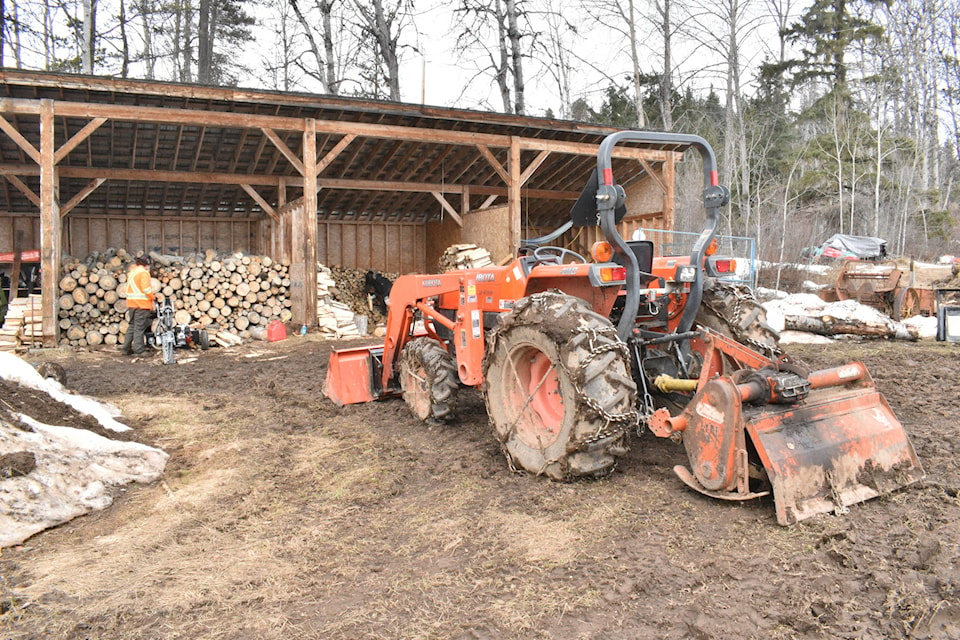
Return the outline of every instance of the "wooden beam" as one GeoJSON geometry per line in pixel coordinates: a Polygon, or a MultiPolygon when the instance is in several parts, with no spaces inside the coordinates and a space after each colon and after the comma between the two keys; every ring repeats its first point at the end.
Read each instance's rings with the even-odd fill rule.
{"type": "MultiPolygon", "coordinates": [[[[233,128],[265,128],[288,131],[303,131],[306,119],[298,118],[200,110],[196,109],[175,109],[134,105],[126,105],[56,101],[56,113],[60,116],[83,118],[105,117],[118,120],[233,128]]],[[[470,145],[481,144],[497,147],[509,147],[509,136],[469,132],[339,121],[316,121],[317,133],[342,135],[353,134],[363,137],[374,137],[438,143],[470,145]]],[[[0,102],[0,113],[37,113],[37,101],[28,99],[2,98],[0,102]]]]}
{"type": "Polygon", "coordinates": [[[348,134],[341,139],[317,164],[317,173],[318,175],[324,171],[347,147],[357,136],[354,134],[348,134]]]}
{"type": "MultiPolygon", "coordinates": [[[[261,130],[274,145],[287,159],[297,170],[301,176],[305,175],[304,163],[300,159],[272,129],[262,126],[261,130]]],[[[311,160],[315,163],[315,160],[311,160]]]]}
{"type": "Polygon", "coordinates": [[[460,215],[450,204],[443,195],[443,194],[437,191],[435,191],[430,193],[438,200],[445,212],[447,212],[454,220],[459,227],[463,228],[463,221],[460,215]]]}
{"type": "Polygon", "coordinates": [[[245,184],[240,184],[241,187],[274,221],[279,222],[280,220],[280,216],[276,211],[252,186],[245,184]]]}
{"type": "MultiPolygon", "coordinates": [[[[520,138],[520,145],[522,151],[533,150],[539,151],[548,150],[552,152],[573,155],[583,155],[596,156],[599,146],[598,144],[569,142],[531,138],[520,138]]],[[[612,158],[637,159],[642,158],[655,162],[663,162],[672,151],[626,146],[614,147],[611,153],[612,158]]]]}
{"type": "Polygon", "coordinates": [[[537,170],[552,152],[548,150],[543,150],[538,155],[523,172],[520,177],[521,185],[526,183],[536,170],[537,170]]]}
{"type": "MultiPolygon", "coordinates": [[[[57,169],[62,178],[124,180],[154,182],[248,185],[257,186],[276,186],[279,179],[288,179],[284,176],[176,171],[155,171],[143,169],[112,169],[64,166],[57,169]]],[[[392,182],[369,180],[335,179],[317,178],[318,188],[330,189],[423,192],[441,191],[447,193],[461,193],[468,188],[473,194],[504,196],[509,193],[506,187],[480,185],[465,185],[448,183],[392,182]]],[[[556,191],[544,189],[523,189],[523,197],[569,200],[575,200],[580,195],[580,191],[556,191]]],[[[39,168],[29,165],[0,165],[0,175],[7,177],[12,176],[39,175],[39,168]]]]}
{"type": "Polygon", "coordinates": [[[41,268],[42,343],[44,347],[56,347],[59,336],[59,326],[57,320],[58,285],[59,281],[61,246],[61,219],[59,213],[58,193],[59,181],[55,168],[54,101],[45,98],[41,103],[40,126],[40,168],[41,268]]]}
{"type": "Polygon", "coordinates": [[[103,124],[107,121],[107,118],[99,117],[92,120],[86,125],[71,137],[71,139],[55,152],[54,160],[55,164],[59,164],[64,158],[103,124]]]}
{"type": "MultiPolygon", "coordinates": [[[[55,107],[57,116],[84,118],[105,118],[118,120],[233,128],[254,128],[291,131],[303,131],[306,121],[301,118],[209,111],[197,109],[173,109],[160,107],[57,101],[55,107]]],[[[316,121],[317,133],[386,138],[446,144],[473,145],[481,144],[490,147],[508,148],[512,137],[505,135],[339,121],[316,121]]],[[[578,155],[597,155],[598,144],[556,141],[537,138],[521,138],[521,150],[549,150],[553,152],[578,155]]],[[[644,158],[656,162],[664,161],[669,151],[623,146],[612,150],[612,158],[644,158]]],[[[39,114],[38,100],[11,98],[1,98],[0,113],[39,114]]]]}
{"type": "Polygon", "coordinates": [[[658,185],[665,194],[668,190],[662,178],[655,172],[653,168],[646,159],[640,158],[639,162],[644,169],[647,173],[658,185]]]}
{"type": "Polygon", "coordinates": [[[511,141],[509,161],[510,174],[508,182],[509,193],[508,198],[508,246],[511,252],[516,251],[520,244],[521,232],[521,146],[519,137],[512,137],[511,141]]]}
{"type": "MultiPolygon", "coordinates": [[[[223,173],[137,169],[100,168],[94,167],[65,166],[59,168],[60,176],[66,178],[90,179],[101,178],[119,181],[129,181],[216,184],[251,184],[261,186],[276,186],[278,176],[223,173]]],[[[0,165],[0,176],[34,176],[39,175],[39,167],[31,165],[0,165]]]]}
{"type": "Polygon", "coordinates": [[[476,144],[477,148],[487,161],[506,184],[509,184],[511,179],[510,176],[487,146],[480,144],[476,144]]]}
{"type": "Polygon", "coordinates": [[[5,178],[27,197],[29,201],[39,208],[41,205],[40,197],[28,186],[15,175],[5,175],[5,178]]]}
{"type": "Polygon", "coordinates": [[[60,211],[60,218],[64,217],[99,187],[107,181],[103,178],[97,178],[89,183],[63,206],[60,211]]]}
{"type": "Polygon", "coordinates": [[[0,128],[31,158],[38,164],[40,164],[40,153],[11,123],[0,115],[0,128]]]}
{"type": "Polygon", "coordinates": [[[480,207],[480,210],[489,208],[497,199],[499,196],[498,194],[494,194],[487,197],[480,207]]]}

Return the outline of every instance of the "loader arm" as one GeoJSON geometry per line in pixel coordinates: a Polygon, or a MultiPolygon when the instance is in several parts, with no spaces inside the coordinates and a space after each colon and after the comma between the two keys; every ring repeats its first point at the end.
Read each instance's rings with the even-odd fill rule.
{"type": "MultiPolygon", "coordinates": [[[[394,282],[389,303],[382,365],[381,382],[385,390],[397,374],[397,365],[402,349],[413,336],[413,319],[415,311],[419,311],[425,319],[443,326],[452,332],[457,343],[456,352],[459,378],[464,384],[475,385],[482,381],[481,365],[484,351],[483,326],[475,273],[468,271],[455,271],[442,274],[401,276],[394,282]],[[459,297],[454,321],[450,319],[429,303],[430,299],[451,295],[459,297]]],[[[425,321],[424,328],[427,334],[439,340],[431,324],[425,321]]]]}

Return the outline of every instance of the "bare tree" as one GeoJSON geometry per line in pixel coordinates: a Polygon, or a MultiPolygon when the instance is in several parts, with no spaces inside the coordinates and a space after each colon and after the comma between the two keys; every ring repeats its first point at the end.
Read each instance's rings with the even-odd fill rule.
{"type": "Polygon", "coordinates": [[[477,54],[486,61],[478,63],[475,77],[492,75],[498,87],[504,111],[508,113],[524,114],[526,101],[523,62],[535,45],[534,31],[531,27],[524,8],[523,0],[461,0],[456,12],[461,27],[457,37],[456,47],[460,52],[477,54]]]}
{"type": "Polygon", "coordinates": [[[643,73],[640,62],[640,43],[642,36],[639,26],[641,18],[635,0],[587,0],[584,6],[601,24],[619,34],[623,37],[630,54],[630,75],[633,91],[633,97],[637,118],[636,124],[639,129],[647,125],[643,107],[644,90],[643,79],[643,73]]]}
{"type": "Polygon", "coordinates": [[[319,35],[323,45],[323,53],[318,45],[314,27],[298,0],[288,1],[307,40],[315,65],[309,66],[298,63],[299,67],[306,73],[320,82],[323,92],[335,95],[339,94],[342,78],[339,67],[342,56],[337,55],[336,43],[342,40],[344,35],[344,23],[341,15],[334,15],[338,4],[335,0],[316,0],[315,7],[319,16],[319,35]]]}
{"type": "Polygon", "coordinates": [[[370,61],[371,79],[373,83],[372,92],[375,97],[381,95],[379,84],[380,76],[385,79],[388,89],[388,98],[395,101],[401,101],[399,72],[400,54],[399,40],[403,30],[407,25],[413,8],[412,0],[397,0],[393,3],[388,0],[352,0],[353,7],[356,12],[360,29],[366,37],[361,39],[362,42],[373,42],[374,59],[370,61]]]}

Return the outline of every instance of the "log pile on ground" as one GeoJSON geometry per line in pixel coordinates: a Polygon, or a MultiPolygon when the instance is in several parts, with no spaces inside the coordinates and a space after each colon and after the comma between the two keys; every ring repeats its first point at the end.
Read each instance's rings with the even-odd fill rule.
{"type": "Polygon", "coordinates": [[[442,273],[455,270],[483,268],[495,265],[490,256],[489,251],[475,244],[455,244],[447,248],[439,259],[439,268],[442,273]]]}
{"type": "Polygon", "coordinates": [[[814,294],[794,294],[775,300],[763,304],[767,314],[767,322],[775,331],[798,331],[812,333],[824,336],[853,336],[913,341],[918,339],[918,327],[893,320],[878,310],[851,300],[827,303],[814,294]]]}
{"type": "MultiPolygon", "coordinates": [[[[190,324],[235,335],[243,339],[250,337],[250,328],[264,327],[277,318],[285,323],[291,316],[290,309],[288,263],[274,261],[270,257],[237,253],[224,255],[209,251],[184,257],[153,254],[153,287],[160,299],[174,298],[176,324],[190,324]]],[[[125,293],[126,272],[134,256],[120,249],[92,254],[83,260],[65,256],[60,282],[59,317],[62,344],[76,346],[114,345],[122,342],[127,327],[125,293]]]]}

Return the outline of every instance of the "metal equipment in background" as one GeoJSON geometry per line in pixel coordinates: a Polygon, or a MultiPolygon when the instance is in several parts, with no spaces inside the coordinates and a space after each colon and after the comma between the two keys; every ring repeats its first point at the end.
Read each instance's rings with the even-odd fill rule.
{"type": "Polygon", "coordinates": [[[209,339],[206,329],[193,328],[187,324],[176,324],[175,319],[175,312],[172,298],[168,297],[161,302],[154,301],[154,310],[156,317],[155,327],[145,333],[145,340],[148,345],[161,351],[163,364],[175,364],[174,348],[188,348],[195,346],[204,350],[209,349],[209,339]]]}
{"type": "Polygon", "coordinates": [[[749,286],[724,281],[722,276],[736,271],[736,259],[715,254],[714,236],[729,190],[719,185],[714,150],[699,136],[624,130],[606,137],[598,149],[597,168],[571,212],[571,221],[552,234],[526,241],[515,259],[505,265],[426,275],[403,275],[396,280],[391,291],[384,344],[332,351],[324,393],[341,406],[401,395],[415,416],[427,422],[450,418],[461,384],[482,389],[491,425],[511,468],[560,480],[605,476],[626,452],[630,432],[648,428],[656,435],[682,441],[690,463],[674,468],[681,481],[701,493],[726,500],[745,500],[773,494],[778,523],[786,525],[825,511],[843,512],[849,506],[919,480],[925,475],[905,431],[860,362],[815,372],[784,354],[749,286]],[[624,241],[616,227],[625,214],[625,189],[613,179],[612,150],[620,144],[698,151],[703,163],[705,225],[686,256],[655,257],[652,241],[624,241]],[[606,239],[591,248],[592,261],[566,248],[548,245],[571,226],[600,226],[606,239]]]}

